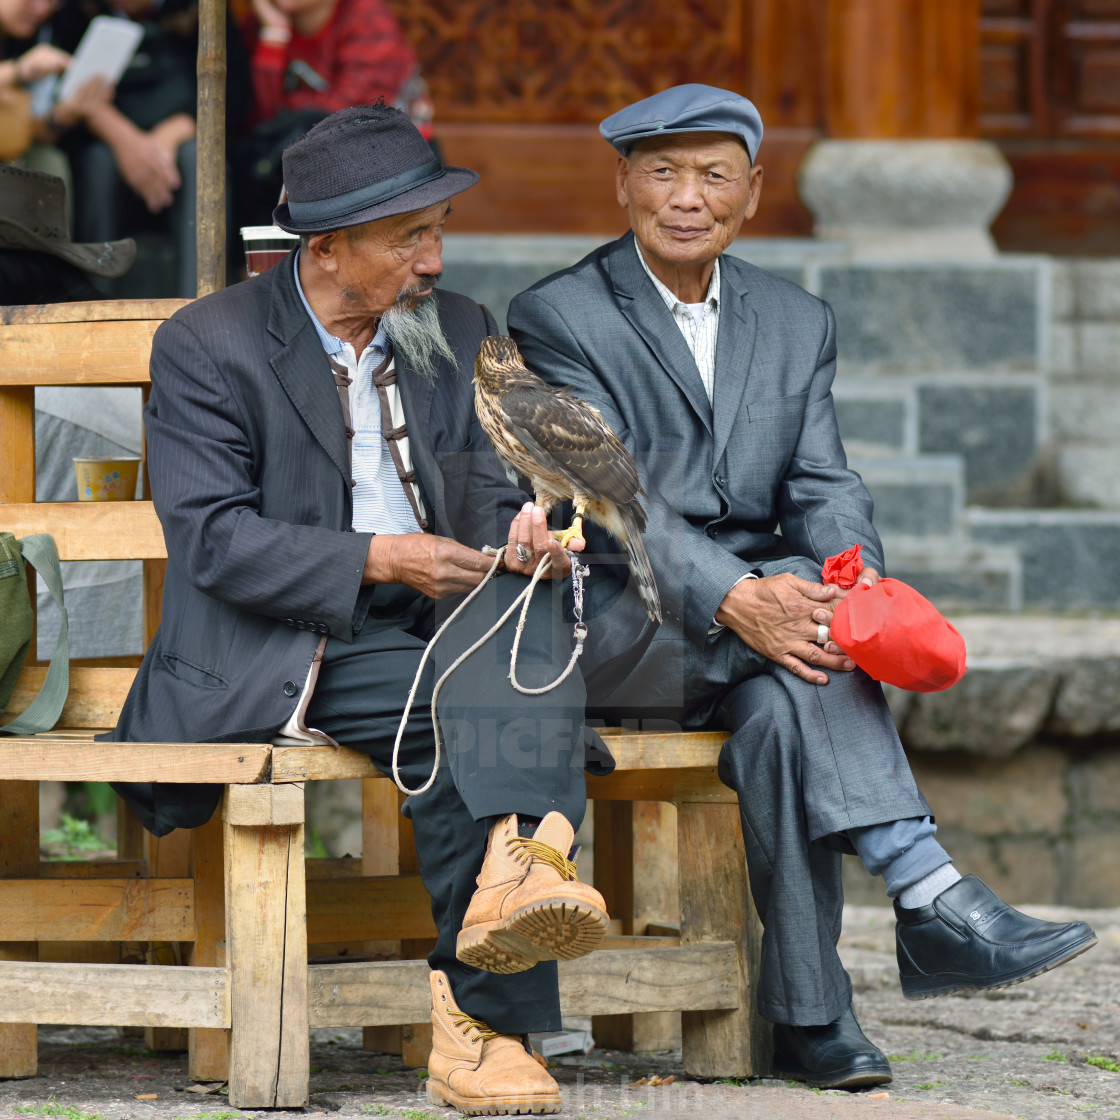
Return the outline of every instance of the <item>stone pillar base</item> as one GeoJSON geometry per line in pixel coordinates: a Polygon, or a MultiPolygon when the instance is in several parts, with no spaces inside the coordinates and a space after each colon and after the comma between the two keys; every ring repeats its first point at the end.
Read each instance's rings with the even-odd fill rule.
{"type": "Polygon", "coordinates": [[[1006,201],[1012,186],[1011,169],[999,149],[991,142],[970,140],[827,140],[813,146],[799,170],[799,191],[815,220],[815,235],[822,239],[846,241],[854,258],[961,259],[989,259],[998,253],[988,227],[1006,201]]]}

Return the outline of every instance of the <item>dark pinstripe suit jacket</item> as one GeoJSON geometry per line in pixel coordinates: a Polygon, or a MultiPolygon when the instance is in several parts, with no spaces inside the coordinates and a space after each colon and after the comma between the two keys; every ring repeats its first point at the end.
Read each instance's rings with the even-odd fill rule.
{"type": "Polygon", "coordinates": [[[790,569],[789,555],[805,557],[816,564],[856,543],[863,544],[865,562],[882,572],[882,546],[871,522],[872,502],[858,475],[847,468],[830,393],[836,365],[834,318],[828,305],[792,284],[736,258],[721,256],[721,299],[713,403],[709,403],[700,375],[682,334],[638,260],[631,233],[516,296],[509,309],[508,324],[530,368],[594,404],[635,455],[648,496],[649,527],[645,540],[668,619],[657,641],[681,634],[703,648],[711,620],[728,589],[754,566],[790,569]]]}
{"type": "MultiPolygon", "coordinates": [[[[293,712],[322,633],[346,643],[368,607],[369,590],[360,583],[371,534],[351,532],[352,503],[348,452],[340,401],[323,348],[298,296],[289,259],[261,276],[199,300],[178,312],[155,333],[146,432],[152,494],[166,537],[168,556],[161,625],[147,653],[111,739],[149,741],[260,741],[269,739],[293,712]]],[[[526,499],[507,479],[476,420],[470,375],[481,338],[497,329],[488,311],[463,296],[441,291],[435,297],[443,326],[459,362],[429,383],[398,362],[400,391],[409,431],[411,452],[432,530],[475,547],[505,541],[511,519],[526,499]]]]}

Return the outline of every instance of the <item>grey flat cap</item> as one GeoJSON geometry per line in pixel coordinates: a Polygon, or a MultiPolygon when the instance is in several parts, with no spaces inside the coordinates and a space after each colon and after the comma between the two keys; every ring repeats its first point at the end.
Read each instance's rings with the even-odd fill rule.
{"type": "Polygon", "coordinates": [[[600,134],[621,154],[626,156],[637,141],[660,134],[714,131],[736,135],[745,143],[753,165],[763,134],[762,120],[755,106],[746,98],[734,92],[700,84],[683,84],[666,90],[628,106],[607,118],[599,126],[600,134]]]}

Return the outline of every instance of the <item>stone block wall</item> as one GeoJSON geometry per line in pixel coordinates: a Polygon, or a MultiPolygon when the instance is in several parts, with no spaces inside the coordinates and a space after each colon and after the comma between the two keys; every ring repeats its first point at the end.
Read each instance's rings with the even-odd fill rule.
{"type": "MultiPolygon", "coordinates": [[[[917,780],[935,812],[941,840],[961,871],[976,873],[1010,902],[1112,907],[1120,900],[1120,620],[974,616],[953,619],[968,644],[969,671],[960,684],[948,691],[924,696],[888,689],[888,698],[917,780]]],[[[845,883],[852,902],[883,903],[882,881],[870,879],[855,859],[845,860],[845,883]]]]}

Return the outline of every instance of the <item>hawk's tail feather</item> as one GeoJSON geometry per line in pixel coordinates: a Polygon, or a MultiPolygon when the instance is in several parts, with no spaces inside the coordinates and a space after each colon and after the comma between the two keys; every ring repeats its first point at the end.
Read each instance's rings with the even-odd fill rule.
{"type": "Polygon", "coordinates": [[[641,599],[651,620],[660,623],[662,619],[660,600],[653,571],[641,537],[646,521],[644,510],[636,500],[619,510],[626,532],[625,537],[622,541],[627,557],[630,570],[633,576],[641,599]]]}

